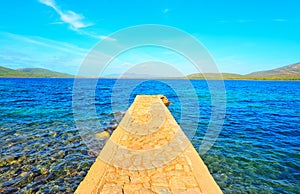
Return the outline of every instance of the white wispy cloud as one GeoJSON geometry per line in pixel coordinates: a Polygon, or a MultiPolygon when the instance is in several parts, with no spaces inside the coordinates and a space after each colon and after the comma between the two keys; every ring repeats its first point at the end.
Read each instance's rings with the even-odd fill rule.
{"type": "Polygon", "coordinates": [[[171,10],[167,8],[165,8],[162,12],[165,14],[169,12],[171,10]]]}
{"type": "Polygon", "coordinates": [[[77,69],[85,58],[89,51],[89,49],[85,49],[69,43],[58,41],[37,36],[27,36],[6,32],[0,32],[0,64],[3,66],[15,69],[18,68],[31,67],[35,67],[46,68],[52,70],[69,73],[75,74],[77,69]]]}
{"type": "Polygon", "coordinates": [[[275,22],[286,22],[287,20],[286,19],[282,19],[279,18],[277,19],[272,20],[275,22]]]}
{"type": "MultiPolygon", "coordinates": [[[[119,64],[124,63],[124,62],[113,56],[111,56],[100,50],[91,50],[87,48],[82,48],[74,44],[69,43],[46,38],[38,36],[25,36],[23,35],[0,31],[0,66],[4,66],[9,68],[18,69],[16,68],[35,67],[44,68],[61,72],[70,73],[76,75],[78,70],[84,62],[86,68],[83,74],[81,71],[79,75],[86,76],[96,76],[98,72],[94,72],[96,67],[102,64],[103,59],[111,58],[119,64]]],[[[102,37],[103,39],[110,37],[102,37]]],[[[111,42],[115,39],[111,38],[111,42]]]]}
{"type": "Polygon", "coordinates": [[[104,39],[110,41],[115,41],[117,40],[113,38],[108,36],[100,35],[90,32],[84,29],[85,28],[94,25],[93,23],[83,21],[86,19],[82,15],[70,10],[64,10],[60,8],[57,4],[55,0],[37,0],[41,3],[47,6],[52,8],[60,17],[61,21],[57,21],[50,24],[68,24],[71,30],[73,30],[80,34],[88,36],[95,39],[102,40],[104,39]]]}
{"type": "Polygon", "coordinates": [[[63,22],[69,24],[71,30],[76,30],[87,27],[93,25],[92,23],[86,22],[82,20],[84,20],[84,16],[81,15],[70,10],[63,10],[56,4],[55,0],[37,0],[41,3],[52,8],[56,11],[57,14],[59,14],[60,18],[62,21],[63,22]]]}
{"type": "Polygon", "coordinates": [[[33,45],[36,45],[44,47],[53,49],[64,52],[73,54],[81,57],[86,55],[88,51],[87,49],[80,48],[76,46],[63,42],[53,40],[41,37],[36,36],[34,37],[29,37],[17,34],[15,34],[7,32],[0,32],[0,35],[5,35],[3,36],[9,37],[15,40],[22,42],[26,42],[33,45]]]}
{"type": "Polygon", "coordinates": [[[81,34],[86,35],[93,38],[101,40],[105,40],[103,39],[110,41],[118,41],[114,38],[109,36],[102,35],[98,35],[94,33],[83,30],[78,30],[77,32],[81,34]]]}
{"type": "Polygon", "coordinates": [[[250,19],[240,19],[236,21],[239,23],[245,23],[256,22],[254,20],[250,19]]]}
{"type": "Polygon", "coordinates": [[[116,39],[109,36],[105,36],[102,35],[98,36],[100,39],[105,40],[103,39],[110,41],[118,41],[116,39]]]}

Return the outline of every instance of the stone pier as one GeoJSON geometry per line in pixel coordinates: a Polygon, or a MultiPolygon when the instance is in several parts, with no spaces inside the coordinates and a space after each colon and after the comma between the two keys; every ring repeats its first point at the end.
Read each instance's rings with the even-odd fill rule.
{"type": "Polygon", "coordinates": [[[129,194],[134,193],[188,193],[192,194],[200,193],[217,194],[222,192],[209,172],[206,166],[167,108],[169,104],[168,100],[163,95],[138,95],[126,113],[124,117],[105,145],[95,162],[90,169],[87,175],[78,187],[75,193],[79,194],[100,193],[106,194],[121,193],[129,194]]]}

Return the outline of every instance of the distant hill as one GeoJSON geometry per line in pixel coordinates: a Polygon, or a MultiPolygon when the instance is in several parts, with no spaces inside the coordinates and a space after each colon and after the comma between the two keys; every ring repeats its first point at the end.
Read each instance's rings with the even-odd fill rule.
{"type": "Polygon", "coordinates": [[[66,78],[75,77],[69,74],[66,74],[54,71],[48,70],[49,69],[37,68],[23,68],[21,69],[17,69],[17,71],[23,72],[35,77],[44,77],[49,78],[53,77],[51,78],[57,77],[57,78],[61,77],[66,78]]]}
{"type": "MultiPolygon", "coordinates": [[[[244,75],[229,73],[221,73],[222,79],[227,80],[300,80],[300,62],[295,64],[289,65],[274,69],[270,70],[253,72],[249,74],[244,75]]],[[[70,78],[74,77],[73,75],[62,73],[41,68],[24,68],[15,70],[13,69],[2,67],[0,65],[0,77],[13,77],[36,78],[70,78]]],[[[202,74],[191,74],[186,77],[189,79],[209,79],[213,80],[216,79],[220,79],[220,74],[212,73],[206,73],[202,74]]],[[[146,74],[138,74],[132,73],[125,76],[124,78],[138,79],[143,78],[149,79],[152,78],[167,78],[182,79],[182,77],[167,77],[153,76],[146,74]]],[[[118,78],[118,76],[107,76],[113,78],[118,78]]]]}
{"type": "Polygon", "coordinates": [[[24,68],[15,70],[13,69],[2,67],[0,65],[0,77],[12,77],[31,78],[70,78],[75,77],[71,75],[45,69],[41,68],[24,68]]]}
{"type": "MultiPolygon", "coordinates": [[[[244,75],[227,73],[221,73],[221,77],[222,76],[224,80],[300,80],[300,63],[296,63],[296,64],[289,65],[274,69],[270,70],[254,72],[249,74],[244,75]]],[[[214,73],[206,73],[202,74],[193,74],[186,76],[190,79],[218,79],[220,78],[220,74],[214,73]]]]}
{"type": "Polygon", "coordinates": [[[255,72],[248,74],[245,75],[246,77],[260,79],[295,79],[300,80],[300,63],[296,63],[296,64],[289,65],[274,69],[265,71],[261,71],[255,72]]]}
{"type": "Polygon", "coordinates": [[[1,67],[0,65],[0,77],[26,77],[30,76],[26,73],[15,70],[9,68],[1,67]]]}
{"type": "Polygon", "coordinates": [[[192,74],[187,76],[187,78],[192,79],[206,79],[217,80],[221,78],[225,80],[234,80],[247,79],[243,77],[244,76],[239,74],[225,73],[218,74],[216,73],[205,73],[203,74],[192,74]]]}

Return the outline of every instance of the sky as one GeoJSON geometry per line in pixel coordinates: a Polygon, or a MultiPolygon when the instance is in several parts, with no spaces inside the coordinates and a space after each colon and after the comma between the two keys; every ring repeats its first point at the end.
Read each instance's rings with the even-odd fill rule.
{"type": "MultiPolygon", "coordinates": [[[[280,1],[260,0],[230,0],[226,1],[220,0],[192,0],[188,1],[178,0],[169,1],[165,0],[88,0],[84,1],[76,0],[2,0],[0,8],[0,66],[16,69],[21,68],[45,68],[66,73],[76,74],[87,55],[96,45],[105,40],[118,43],[116,39],[110,38],[110,35],[125,28],[138,25],[149,24],[167,25],[183,31],[196,38],[207,50],[215,61],[220,72],[227,72],[245,74],[255,71],[271,69],[295,63],[300,62],[300,1],[290,0],[280,1]]],[[[116,57],[104,74],[112,75],[124,72],[138,64],[144,63],[148,61],[159,61],[170,64],[183,74],[196,73],[194,67],[188,60],[177,53],[166,48],[144,47],[129,50],[116,57]]],[[[180,38],[176,40],[181,45],[180,38]]]]}

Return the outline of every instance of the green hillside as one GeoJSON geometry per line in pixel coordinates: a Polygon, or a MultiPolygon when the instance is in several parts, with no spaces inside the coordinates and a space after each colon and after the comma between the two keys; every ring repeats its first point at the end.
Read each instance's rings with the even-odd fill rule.
{"type": "Polygon", "coordinates": [[[205,73],[203,74],[193,74],[186,76],[190,79],[202,79],[217,80],[221,79],[228,80],[238,80],[247,79],[243,77],[243,75],[227,73],[223,73],[219,74],[215,73],[205,73]]]}
{"type": "Polygon", "coordinates": [[[259,79],[266,80],[264,79],[273,80],[300,80],[300,63],[296,63],[296,64],[289,65],[274,69],[265,71],[261,71],[255,72],[245,75],[245,77],[255,79],[259,79]]]}
{"type": "Polygon", "coordinates": [[[0,65],[0,77],[27,77],[30,75],[24,72],[22,72],[8,68],[2,67],[0,65]]]}
{"type": "MultiPolygon", "coordinates": [[[[289,65],[274,69],[265,71],[259,71],[244,75],[229,73],[224,73],[218,74],[214,73],[196,74],[192,74],[187,76],[188,79],[206,79],[215,80],[219,79],[230,80],[300,80],[300,62],[295,64],[289,65]]],[[[17,77],[40,78],[70,78],[74,77],[73,75],[62,73],[41,68],[24,68],[15,70],[13,69],[2,67],[0,65],[0,77],[17,77]]],[[[138,78],[135,76],[127,78],[138,78]]],[[[146,74],[142,76],[147,78],[146,74]]],[[[177,78],[180,79],[182,78],[177,78]]]]}
{"type": "Polygon", "coordinates": [[[222,76],[222,79],[227,80],[300,80],[300,63],[296,63],[296,64],[289,65],[274,69],[270,70],[263,71],[259,71],[244,75],[227,73],[221,73],[221,75],[216,73],[192,74],[187,76],[190,79],[211,79],[213,80],[220,79],[220,76],[222,76]]]}
{"type": "Polygon", "coordinates": [[[0,66],[0,77],[13,78],[19,77],[22,78],[70,78],[74,77],[72,75],[68,74],[61,73],[49,70],[40,68],[26,68],[18,69],[16,70],[0,66]]]}
{"type": "Polygon", "coordinates": [[[49,70],[41,68],[23,68],[21,69],[17,69],[17,71],[25,73],[30,75],[30,77],[38,77],[53,78],[57,77],[58,78],[69,78],[74,77],[71,75],[49,70]]]}

